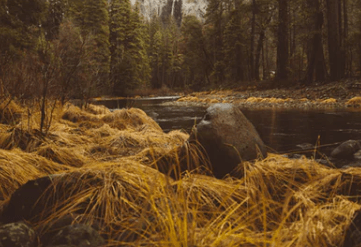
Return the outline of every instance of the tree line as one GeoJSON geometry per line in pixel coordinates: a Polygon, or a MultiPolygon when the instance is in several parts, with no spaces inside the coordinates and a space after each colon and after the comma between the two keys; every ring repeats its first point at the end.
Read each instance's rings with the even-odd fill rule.
{"type": "Polygon", "coordinates": [[[141,15],[139,5],[131,6],[130,0],[0,0],[0,70],[1,96],[11,95],[20,98],[45,98],[51,96],[58,97],[63,102],[70,98],[86,98],[103,95],[124,96],[137,89],[166,87],[181,90],[197,90],[215,87],[260,85],[263,81],[272,86],[289,86],[297,82],[309,85],[315,82],[325,82],[360,76],[361,66],[361,0],[209,0],[207,10],[202,21],[193,16],[184,16],[180,19],[175,20],[170,13],[148,18],[141,15]]]}

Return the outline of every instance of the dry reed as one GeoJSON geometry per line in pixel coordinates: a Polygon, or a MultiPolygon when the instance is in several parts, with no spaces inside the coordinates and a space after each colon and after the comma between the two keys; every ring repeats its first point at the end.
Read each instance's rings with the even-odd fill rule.
{"type": "Polygon", "coordinates": [[[103,234],[108,235],[107,246],[294,246],[341,246],[346,228],[350,223],[353,214],[360,206],[361,171],[356,168],[341,170],[325,167],[312,160],[305,158],[294,160],[271,154],[267,159],[243,164],[240,178],[227,177],[221,180],[200,174],[192,169],[176,181],[156,170],[162,165],[175,166],[182,165],[182,160],[196,165],[191,168],[203,165],[207,162],[195,145],[183,146],[188,135],[179,131],[164,133],[156,123],[139,109],[125,109],[109,112],[100,106],[82,110],[74,106],[67,106],[58,112],[48,134],[39,137],[33,129],[27,131],[1,125],[0,148],[0,194],[5,201],[15,190],[29,180],[53,174],[62,174],[52,178],[53,183],[36,203],[41,213],[31,221],[42,237],[46,233],[47,225],[59,218],[75,215],[73,222],[99,223],[103,234]],[[186,146],[188,152],[178,152],[186,146]]]}

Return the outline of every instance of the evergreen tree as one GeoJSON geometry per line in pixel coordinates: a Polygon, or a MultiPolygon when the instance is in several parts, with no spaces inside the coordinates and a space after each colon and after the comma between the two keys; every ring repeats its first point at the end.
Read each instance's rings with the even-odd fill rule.
{"type": "Polygon", "coordinates": [[[83,42],[87,43],[86,50],[85,52],[88,56],[88,61],[86,61],[87,69],[89,75],[92,75],[91,79],[92,83],[89,84],[93,85],[87,90],[89,91],[88,95],[93,94],[107,93],[109,89],[110,53],[109,46],[109,17],[107,0],[75,0],[67,2],[70,4],[66,15],[74,24],[80,28],[83,42]]]}
{"type": "Polygon", "coordinates": [[[151,86],[154,88],[159,88],[161,87],[163,82],[162,78],[162,74],[163,48],[162,50],[163,44],[163,38],[160,20],[157,16],[153,16],[149,26],[150,40],[150,63],[152,72],[151,75],[151,86]]]}
{"type": "Polygon", "coordinates": [[[147,50],[147,41],[148,37],[145,27],[142,23],[138,11],[132,11],[129,0],[115,0],[111,2],[110,27],[111,63],[111,79],[114,91],[113,92],[117,95],[124,95],[128,89],[133,89],[148,83],[150,75],[150,71],[147,50]]]}
{"type": "Polygon", "coordinates": [[[159,88],[163,86],[163,85],[171,88],[177,84],[177,78],[181,69],[182,56],[179,52],[179,46],[180,32],[175,19],[171,16],[169,16],[169,20],[162,26],[157,18],[153,18],[153,19],[150,25],[151,41],[151,51],[152,83],[153,88],[159,88]]]}
{"type": "Polygon", "coordinates": [[[14,0],[9,1],[7,0],[0,0],[0,76],[3,76],[5,69],[11,67],[10,62],[15,61],[23,57],[24,51],[31,50],[35,47],[37,39],[41,33],[40,28],[45,13],[47,8],[47,2],[42,0],[30,0],[26,1],[14,0]]]}
{"type": "Polygon", "coordinates": [[[206,50],[204,37],[202,32],[203,30],[201,22],[194,16],[186,16],[183,20],[182,28],[181,29],[182,33],[181,48],[181,54],[183,54],[182,72],[183,82],[183,87],[199,88],[207,83],[208,79],[208,75],[211,68],[208,59],[207,60],[208,54],[206,50]]]}
{"type": "Polygon", "coordinates": [[[98,75],[96,83],[97,90],[107,87],[108,83],[109,68],[110,64],[109,37],[109,25],[108,6],[106,0],[86,0],[84,6],[84,22],[83,31],[88,35],[92,35],[94,39],[96,46],[92,48],[94,53],[93,62],[93,72],[98,75]]]}
{"type": "Polygon", "coordinates": [[[49,0],[49,5],[48,12],[47,14],[45,23],[43,25],[45,32],[46,38],[49,40],[53,40],[58,38],[60,25],[62,23],[65,11],[66,11],[66,2],[62,0],[49,0]]]}
{"type": "Polygon", "coordinates": [[[238,82],[239,81],[244,81],[246,77],[246,68],[245,66],[247,63],[246,55],[244,49],[247,45],[246,42],[247,40],[243,37],[244,31],[241,25],[240,11],[235,10],[231,12],[230,18],[225,28],[224,35],[224,58],[226,69],[226,74],[228,81],[238,82]]]}
{"type": "Polygon", "coordinates": [[[24,49],[32,47],[35,43],[35,41],[40,32],[38,31],[47,8],[47,4],[45,0],[30,0],[26,1],[16,0],[0,0],[0,51],[2,58],[5,54],[12,56],[24,49]],[[33,31],[35,26],[35,32],[33,31]]]}
{"type": "Polygon", "coordinates": [[[225,4],[223,0],[219,1],[220,0],[209,0],[207,8],[207,12],[205,16],[206,20],[206,23],[208,27],[208,32],[210,43],[210,49],[212,52],[212,64],[213,69],[212,73],[215,83],[220,83],[224,81],[224,74],[225,66],[223,58],[224,57],[223,50],[223,36],[224,20],[223,16],[224,12],[225,4]]]}

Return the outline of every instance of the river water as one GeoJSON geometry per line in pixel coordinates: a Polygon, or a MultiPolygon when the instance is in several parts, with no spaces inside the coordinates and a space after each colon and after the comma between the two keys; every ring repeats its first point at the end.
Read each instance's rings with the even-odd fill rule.
{"type": "MultiPolygon", "coordinates": [[[[361,140],[361,112],[353,111],[319,110],[295,110],[273,109],[242,109],[243,113],[254,125],[265,144],[272,150],[276,152],[283,153],[298,152],[306,146],[311,146],[322,145],[321,150],[328,155],[332,149],[336,147],[339,143],[350,139],[361,140]]],[[[203,107],[191,107],[172,105],[162,105],[164,102],[176,100],[178,97],[161,97],[152,99],[152,98],[127,101],[120,101],[116,102],[112,101],[98,102],[97,103],[103,104],[112,109],[124,107],[137,107],[143,110],[156,121],[165,132],[168,132],[175,129],[182,129],[189,132],[194,124],[200,121],[204,115],[206,109],[203,107]]]]}

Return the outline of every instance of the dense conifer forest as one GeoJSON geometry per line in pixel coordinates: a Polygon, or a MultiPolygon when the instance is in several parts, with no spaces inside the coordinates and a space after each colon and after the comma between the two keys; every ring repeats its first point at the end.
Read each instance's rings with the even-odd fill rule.
{"type": "Polygon", "coordinates": [[[184,91],[217,88],[267,85],[271,87],[285,87],[300,83],[311,85],[315,82],[335,81],[359,76],[361,64],[361,11],[361,1],[334,0],[210,0],[202,19],[189,15],[174,15],[174,4],[151,16],[141,15],[140,4],[133,4],[128,0],[69,0],[0,0],[0,74],[3,97],[32,98],[55,97],[64,101],[70,98],[80,98],[85,99],[97,96],[125,96],[136,90],[169,88],[173,90],[184,91]]]}

